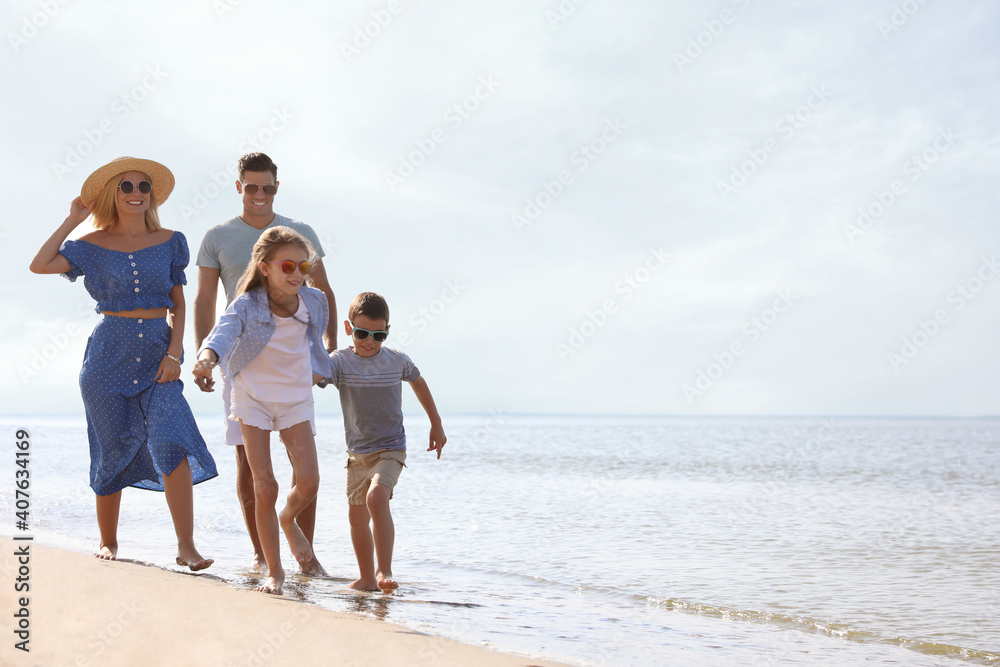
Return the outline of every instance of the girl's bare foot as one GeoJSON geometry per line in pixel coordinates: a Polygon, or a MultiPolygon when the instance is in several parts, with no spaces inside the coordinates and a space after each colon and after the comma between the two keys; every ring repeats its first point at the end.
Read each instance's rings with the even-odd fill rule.
{"type": "Polygon", "coordinates": [[[380,573],[376,574],[378,588],[382,591],[385,592],[391,591],[397,589],[399,585],[392,577],[391,573],[386,574],[380,573]]]}
{"type": "Polygon", "coordinates": [[[279,579],[270,575],[267,580],[263,585],[255,587],[253,590],[277,595],[282,595],[283,578],[279,579]]]}
{"type": "Polygon", "coordinates": [[[300,569],[302,574],[312,576],[329,576],[327,572],[313,554],[312,559],[305,563],[300,563],[300,569]]]}
{"type": "Polygon", "coordinates": [[[116,558],[118,547],[117,543],[112,544],[101,544],[97,553],[94,556],[100,559],[114,561],[118,559],[116,558]]]}
{"type": "Polygon", "coordinates": [[[354,590],[367,591],[379,591],[380,589],[377,580],[364,580],[360,578],[348,585],[348,587],[354,590]]]}
{"type": "Polygon", "coordinates": [[[316,560],[311,544],[292,516],[290,516],[283,510],[279,517],[279,521],[287,539],[293,555],[304,570],[316,560]]]}

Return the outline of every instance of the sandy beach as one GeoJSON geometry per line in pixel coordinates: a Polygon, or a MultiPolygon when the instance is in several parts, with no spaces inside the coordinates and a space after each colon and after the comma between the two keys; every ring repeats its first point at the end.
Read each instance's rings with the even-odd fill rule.
{"type": "Polygon", "coordinates": [[[65,551],[30,542],[3,538],[0,571],[3,581],[3,645],[0,651],[0,665],[71,665],[78,667],[113,665],[209,665],[258,667],[265,665],[343,665],[361,667],[369,665],[479,665],[502,667],[558,664],[509,655],[418,632],[360,615],[340,614],[287,598],[240,590],[211,577],[211,569],[200,575],[173,572],[139,562],[104,562],[86,554],[65,551]],[[26,637],[17,630],[27,624],[28,653],[16,647],[26,637]]]}

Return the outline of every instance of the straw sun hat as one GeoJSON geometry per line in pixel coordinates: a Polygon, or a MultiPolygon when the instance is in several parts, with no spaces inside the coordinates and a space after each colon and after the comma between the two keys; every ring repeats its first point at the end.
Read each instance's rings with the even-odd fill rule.
{"type": "Polygon", "coordinates": [[[138,171],[144,173],[149,179],[153,187],[151,194],[157,206],[162,205],[173,189],[175,182],[174,176],[166,166],[151,160],[131,157],[120,157],[99,168],[90,175],[83,184],[81,191],[81,198],[85,206],[96,200],[105,187],[113,178],[125,172],[132,171],[138,171]]]}

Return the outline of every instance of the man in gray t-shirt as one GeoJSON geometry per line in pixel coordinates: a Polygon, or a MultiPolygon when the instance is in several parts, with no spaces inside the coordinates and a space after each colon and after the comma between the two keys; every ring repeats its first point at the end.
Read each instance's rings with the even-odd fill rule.
{"type": "MultiPolygon", "coordinates": [[[[274,213],[273,203],[278,187],[277,168],[268,156],[261,153],[249,153],[239,160],[239,179],[236,183],[236,191],[242,196],[243,210],[242,214],[208,230],[203,238],[196,260],[198,268],[198,283],[193,309],[196,349],[200,347],[216,323],[216,308],[218,285],[221,279],[228,306],[235,298],[237,284],[250,260],[253,246],[264,230],[277,226],[287,226],[306,237],[318,253],[307,282],[326,294],[329,303],[330,317],[324,341],[328,353],[336,349],[338,324],[335,299],[322,260],[324,253],[316,232],[308,225],[274,213]]],[[[253,478],[243,445],[239,422],[229,418],[230,386],[228,378],[223,374],[223,397],[226,419],[226,443],[235,447],[237,464],[237,492],[250,538],[255,551],[253,567],[266,569],[256,526],[253,478]]],[[[315,526],[316,501],[314,501],[297,516],[296,521],[312,544],[315,526]]],[[[311,567],[302,567],[305,574],[327,574],[315,558],[311,567]]],[[[212,379],[200,378],[195,381],[202,391],[214,391],[212,379]]]]}

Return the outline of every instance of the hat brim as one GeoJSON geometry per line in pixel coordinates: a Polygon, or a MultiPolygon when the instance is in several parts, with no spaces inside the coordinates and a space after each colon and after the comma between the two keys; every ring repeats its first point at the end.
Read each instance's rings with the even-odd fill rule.
{"type": "Polygon", "coordinates": [[[174,176],[168,168],[161,164],[152,160],[129,157],[120,157],[99,168],[88,177],[81,188],[81,198],[85,206],[98,199],[101,193],[113,178],[123,173],[131,171],[138,171],[144,173],[149,178],[152,185],[152,197],[158,207],[170,196],[175,183],[174,176]]]}

